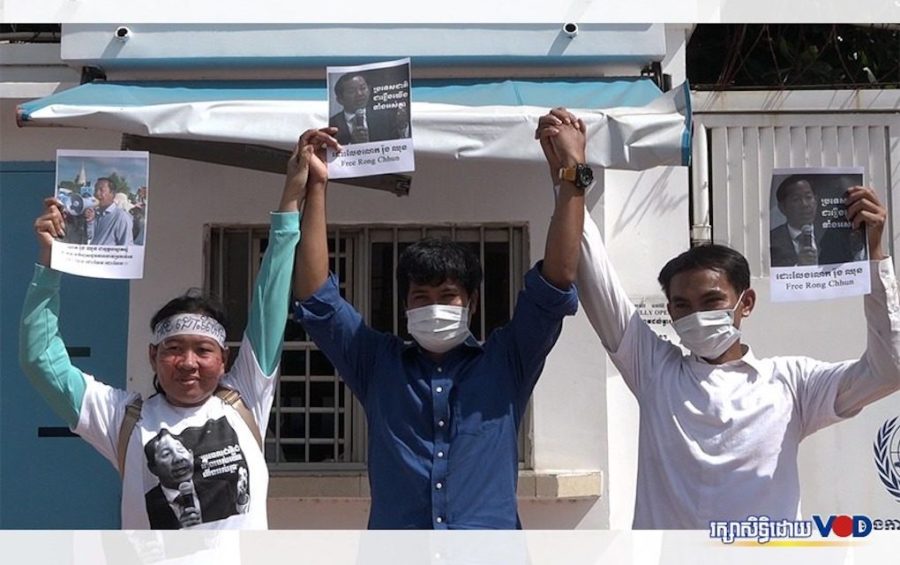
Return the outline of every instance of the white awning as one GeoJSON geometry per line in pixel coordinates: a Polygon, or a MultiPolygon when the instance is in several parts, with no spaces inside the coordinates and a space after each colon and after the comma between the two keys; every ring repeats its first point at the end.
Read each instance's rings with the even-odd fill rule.
{"type": "MultiPolygon", "coordinates": [[[[584,119],[589,128],[588,162],[610,168],[639,170],[661,165],[687,165],[690,153],[690,95],[686,83],[664,94],[649,80],[581,80],[427,82],[413,87],[411,109],[412,128],[417,159],[478,159],[508,161],[543,161],[543,155],[532,137],[539,117],[551,106],[565,106],[584,119]]],[[[17,119],[20,126],[65,126],[118,131],[141,139],[179,141],[198,148],[205,143],[234,144],[284,151],[290,150],[302,130],[327,125],[328,115],[324,83],[271,81],[117,83],[93,82],[19,106],[17,119]]],[[[229,163],[255,168],[251,152],[245,162],[229,163]]]]}

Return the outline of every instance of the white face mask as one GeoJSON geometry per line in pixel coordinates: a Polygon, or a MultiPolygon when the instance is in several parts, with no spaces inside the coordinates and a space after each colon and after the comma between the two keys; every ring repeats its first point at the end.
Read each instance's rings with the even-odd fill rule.
{"type": "Polygon", "coordinates": [[[465,341],[470,334],[468,326],[469,316],[469,308],[460,306],[434,304],[418,308],[407,310],[407,330],[422,348],[435,353],[445,353],[465,341]]]}
{"type": "Polygon", "coordinates": [[[715,359],[719,357],[740,338],[741,332],[734,324],[735,311],[742,303],[743,292],[734,307],[730,309],[703,311],[696,312],[674,321],[673,326],[680,339],[682,344],[699,357],[710,359],[715,359]]]}

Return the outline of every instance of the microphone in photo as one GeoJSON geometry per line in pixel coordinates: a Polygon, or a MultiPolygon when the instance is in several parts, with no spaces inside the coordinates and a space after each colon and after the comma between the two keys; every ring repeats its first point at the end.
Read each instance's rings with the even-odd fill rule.
{"type": "Polygon", "coordinates": [[[186,481],[179,484],[178,490],[180,494],[176,499],[176,501],[182,509],[180,520],[182,526],[189,526],[198,524],[202,522],[199,505],[197,504],[196,499],[194,486],[192,481],[186,481]]]}
{"type": "Polygon", "coordinates": [[[353,130],[351,133],[351,141],[355,143],[364,143],[369,141],[369,135],[366,122],[365,121],[365,109],[360,108],[355,111],[353,130]]]}
{"type": "Polygon", "coordinates": [[[818,252],[815,247],[813,234],[814,230],[813,225],[806,224],[801,227],[801,232],[798,238],[799,248],[798,253],[799,259],[798,264],[803,265],[816,265],[818,262],[818,252]]]}

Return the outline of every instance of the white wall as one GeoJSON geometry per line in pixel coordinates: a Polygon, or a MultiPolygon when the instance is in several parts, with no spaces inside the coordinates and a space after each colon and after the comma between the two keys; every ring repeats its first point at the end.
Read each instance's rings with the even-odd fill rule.
{"type": "Polygon", "coordinates": [[[413,26],[341,24],[308,24],[254,25],[130,23],[127,42],[114,37],[119,23],[68,24],[63,27],[62,59],[73,66],[97,66],[112,72],[144,72],[159,61],[178,59],[178,64],[165,65],[163,72],[171,72],[177,67],[209,70],[216,68],[255,67],[256,71],[290,67],[295,74],[301,68],[313,69],[320,78],[324,61],[358,60],[361,56],[373,60],[412,57],[426,66],[441,59],[452,62],[456,72],[468,68],[476,74],[490,74],[494,65],[511,64],[523,68],[514,60],[529,57],[549,59],[540,70],[544,76],[556,74],[560,66],[594,67],[613,63],[620,69],[631,68],[626,74],[636,74],[647,61],[660,59],[666,52],[663,26],[659,24],[603,24],[580,22],[576,37],[567,37],[560,22],[530,25],[422,23],[413,26]],[[477,65],[459,65],[467,58],[477,65]]]}
{"type": "Polygon", "coordinates": [[[673,24],[665,24],[666,40],[666,54],[661,64],[664,72],[670,74],[673,86],[680,84],[687,80],[686,66],[685,61],[687,43],[694,28],[694,24],[673,24]]]}
{"type": "MultiPolygon", "coordinates": [[[[603,218],[606,224],[603,230],[612,262],[628,295],[634,299],[663,296],[656,279],[659,271],[668,259],[687,249],[689,245],[687,173],[686,168],[657,168],[639,173],[607,172],[603,218]]],[[[611,363],[607,359],[607,413],[609,433],[609,478],[610,529],[629,529],[632,521],[637,467],[638,409],[636,401],[611,363]]]]}

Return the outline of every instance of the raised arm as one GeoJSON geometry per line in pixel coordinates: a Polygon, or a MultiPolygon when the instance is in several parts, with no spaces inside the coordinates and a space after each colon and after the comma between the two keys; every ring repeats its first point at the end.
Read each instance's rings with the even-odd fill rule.
{"type": "Polygon", "coordinates": [[[636,308],[627,296],[609,259],[599,228],[587,212],[581,242],[581,253],[577,281],[579,296],[588,319],[607,350],[612,353],[617,353],[629,322],[635,314],[636,308]]]}
{"type": "Polygon", "coordinates": [[[50,270],[51,245],[54,237],[64,236],[64,223],[61,204],[53,197],[44,200],[45,211],[35,222],[34,227],[39,244],[39,257],[32,280],[27,290],[20,324],[19,343],[19,358],[22,369],[33,385],[44,397],[52,409],[74,428],[77,423],[85,389],[85,381],[81,371],[72,365],[58,328],[60,272],[50,270]]]}
{"type": "Polygon", "coordinates": [[[872,292],[863,299],[867,326],[867,348],[860,361],[851,365],[843,372],[834,404],[835,413],[841,416],[851,416],[868,404],[900,389],[900,301],[896,279],[892,264],[882,247],[882,237],[887,212],[870,187],[852,187],[847,194],[848,218],[856,229],[865,224],[867,235],[872,273],[872,292]]]}
{"type": "MultiPolygon", "coordinates": [[[[578,267],[579,253],[579,246],[584,218],[584,189],[576,187],[573,181],[562,180],[556,198],[554,212],[550,222],[541,274],[552,284],[560,289],[568,289],[575,281],[578,267]]],[[[536,136],[540,141],[553,175],[561,168],[585,164],[585,124],[563,108],[558,108],[540,119],[536,136]]]]}
{"type": "Polygon", "coordinates": [[[302,227],[304,236],[298,248],[293,281],[293,291],[296,298],[304,301],[326,282],[329,272],[325,202],[328,174],[325,159],[326,147],[341,148],[334,136],[338,128],[330,127],[317,130],[308,130],[302,135],[298,144],[299,149],[309,162],[309,174],[302,227]]]}
{"type": "MultiPolygon", "coordinates": [[[[592,325],[629,387],[636,395],[640,392],[642,375],[650,373],[645,369],[660,355],[668,355],[672,346],[663,343],[660,339],[640,318],[621,285],[608,257],[599,229],[587,212],[582,208],[582,216],[578,237],[580,244],[576,278],[579,298],[592,325]],[[637,324],[629,348],[620,348],[631,323],[637,324]]],[[[556,141],[560,131],[566,132],[566,119],[583,132],[584,128],[573,116],[563,109],[556,109],[540,119],[536,137],[540,140],[548,165],[552,181],[556,183],[558,178],[557,171],[563,166],[561,154],[556,141]]],[[[567,183],[562,183],[559,190],[562,195],[567,183]]]]}
{"type": "MultiPolygon", "coordinates": [[[[580,299],[591,323],[608,351],[616,351],[635,308],[627,298],[609,261],[603,241],[598,228],[583,206],[583,198],[581,198],[582,212],[580,217],[578,239],[580,243],[576,277],[580,299]]],[[[539,140],[547,162],[551,179],[554,185],[559,187],[557,198],[557,211],[560,206],[560,197],[572,183],[559,181],[558,170],[565,166],[571,166],[572,159],[581,159],[583,163],[585,157],[584,124],[564,108],[557,108],[540,118],[535,137],[539,140]],[[581,140],[570,134],[573,128],[582,134],[581,140]],[[560,132],[571,135],[561,137],[560,132]]]]}
{"type": "Polygon", "coordinates": [[[305,195],[309,164],[306,155],[300,151],[299,142],[288,161],[286,177],[278,211],[271,214],[270,223],[269,242],[254,286],[246,335],[256,355],[257,360],[264,373],[269,376],[273,375],[280,359],[283,342],[284,328],[288,312],[292,259],[300,235],[298,210],[305,195]]]}
{"type": "Polygon", "coordinates": [[[295,312],[308,334],[336,368],[342,378],[361,401],[365,402],[368,378],[376,356],[391,339],[368,328],[357,311],[340,296],[337,279],[329,274],[325,201],[328,176],[325,154],[327,146],[340,150],[340,146],[333,135],[337,133],[337,127],[306,131],[301,138],[301,150],[306,154],[310,164],[302,228],[304,235],[298,249],[295,265],[293,289],[295,298],[299,300],[295,312]]]}

